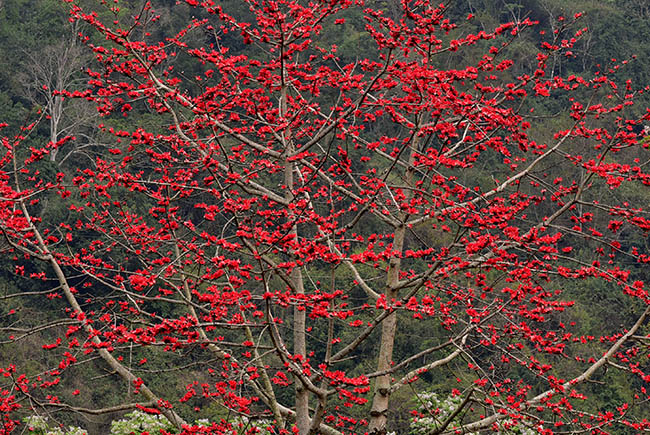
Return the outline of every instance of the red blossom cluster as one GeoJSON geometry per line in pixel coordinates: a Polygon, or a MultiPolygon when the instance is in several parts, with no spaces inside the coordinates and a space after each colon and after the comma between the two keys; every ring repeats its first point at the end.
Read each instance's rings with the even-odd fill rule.
{"type": "Polygon", "coordinates": [[[63,332],[40,347],[61,359],[43,374],[22,374],[17,360],[0,398],[6,434],[15,428],[16,397],[27,398],[32,409],[91,412],[77,401],[53,395],[90,358],[123,379],[137,400],[124,406],[164,415],[185,434],[255,433],[263,429],[237,426],[222,414],[264,420],[271,433],[327,434],[360,433],[383,434],[397,425],[390,406],[411,392],[415,401],[431,379],[447,379],[448,396],[463,396],[449,421],[440,421],[431,433],[470,433],[518,425],[543,433],[566,432],[607,433],[614,426],[650,431],[647,418],[648,336],[644,335],[650,299],[640,270],[648,261],[647,245],[638,245],[650,228],[646,190],[648,142],[633,131],[642,120],[627,117],[636,95],[629,82],[621,89],[605,73],[592,77],[556,76],[549,59],[558,54],[568,57],[586,30],[570,30],[579,17],[563,21],[541,49],[531,74],[513,74],[514,62],[501,58],[512,40],[534,23],[528,20],[458,37],[463,29],[446,17],[446,7],[427,0],[402,0],[394,13],[350,0],[247,0],[250,21],[229,14],[216,1],[186,1],[195,17],[176,33],[157,38],[151,29],[159,21],[158,6],[148,1],[135,17],[120,16],[118,2],[110,6],[116,21],[72,3],[70,19],[84,23],[82,39],[95,56],[85,91],[56,90],[58,96],[91,100],[104,120],[97,127],[110,143],[92,162],[69,166],[55,175],[39,169],[48,154],[75,139],[69,136],[55,143],[33,144],[28,138],[36,123],[4,141],[0,165],[0,227],[17,277],[41,289],[24,297],[47,297],[55,320],[42,328],[63,332]],[[634,316],[606,331],[580,332],[569,313],[577,304],[575,287],[602,285],[622,294],[634,316]],[[592,410],[588,382],[610,369],[629,376],[631,400],[606,411],[592,410]],[[373,52],[348,62],[326,36],[355,13],[362,17],[373,52]],[[566,102],[556,132],[538,132],[531,110],[544,99],[566,102]],[[225,409],[210,426],[191,425],[187,407],[225,409]],[[478,61],[444,68],[446,55],[468,49],[485,51],[478,61]],[[151,387],[171,372],[185,384],[172,394],[151,387]],[[56,222],[40,218],[50,197],[61,207],[56,222]],[[179,58],[193,66],[192,78],[175,68],[179,58]],[[134,347],[140,352],[135,365],[125,360],[134,347]]]}

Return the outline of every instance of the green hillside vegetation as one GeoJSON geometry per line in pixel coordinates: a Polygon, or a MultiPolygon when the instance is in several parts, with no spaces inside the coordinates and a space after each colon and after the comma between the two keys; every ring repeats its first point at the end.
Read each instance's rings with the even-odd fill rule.
{"type": "MultiPolygon", "coordinates": [[[[115,146],[110,129],[134,131],[139,127],[168,134],[158,115],[136,101],[126,117],[115,111],[101,119],[92,102],[52,95],[52,89],[87,90],[86,66],[94,60],[76,34],[88,30],[68,21],[68,4],[54,0],[6,0],[0,6],[0,120],[9,124],[3,135],[15,135],[21,125],[43,118],[26,140],[27,145],[59,140],[68,135],[77,137],[37,164],[40,171],[56,179],[56,174],[93,166],[115,146]]],[[[588,29],[574,47],[572,56],[553,57],[551,72],[559,75],[590,74],[616,68],[615,76],[629,78],[637,91],[650,82],[650,9],[644,0],[524,0],[516,1],[466,0],[449,2],[449,17],[459,22],[459,27],[444,38],[452,39],[458,34],[494,29],[499,23],[530,18],[540,24],[514,37],[502,57],[514,60],[515,66],[503,74],[514,77],[535,71],[539,46],[548,39],[562,18],[584,13],[575,26],[588,29]]],[[[27,259],[16,260],[5,245],[0,261],[0,361],[24,361],[21,371],[37,376],[60,360],[60,355],[43,351],[41,345],[64,335],[72,322],[60,321],[67,305],[60,295],[47,296],[56,280],[53,272],[27,259]],[[17,264],[28,275],[40,276],[42,280],[20,278],[15,272],[17,264]],[[15,296],[30,291],[31,297],[15,296]]],[[[206,360],[214,360],[206,349],[178,349],[168,353],[162,347],[124,346],[113,353],[163,397],[173,397],[189,383],[214,379],[203,367],[206,360]]],[[[594,279],[565,284],[563,298],[577,301],[575,307],[552,318],[556,324],[576,325],[578,335],[598,331],[604,335],[620,330],[640,307],[631,305],[617,287],[594,279]]],[[[451,397],[448,392],[455,388],[469,362],[459,358],[443,370],[423,374],[426,395],[404,388],[394,400],[395,427],[389,428],[399,434],[424,434],[441,427],[445,414],[415,423],[408,410],[419,409],[424,417],[433,408],[456,407],[464,396],[451,397]]],[[[109,370],[95,354],[85,355],[77,354],[79,368],[72,379],[65,372],[60,401],[75,400],[90,408],[103,408],[139,400],[132,388],[109,370]]],[[[127,434],[117,423],[129,409],[99,415],[49,412],[47,407],[23,402],[23,416],[36,434],[77,434],[71,427],[81,427],[91,434],[108,433],[127,434]],[[35,415],[46,416],[48,420],[28,420],[35,415]]],[[[372,48],[359,9],[348,10],[343,27],[326,22],[319,44],[336,44],[341,61],[346,63],[365,58],[372,48]]],[[[531,115],[531,132],[540,142],[552,139],[551,133],[571,124],[567,100],[555,95],[542,101],[521,103],[531,115]]],[[[435,344],[430,337],[444,337],[451,333],[436,320],[406,319],[399,327],[393,359],[399,362],[418,349],[435,344]]],[[[355,308],[368,300],[349,270],[315,261],[306,270],[309,288],[351,288],[348,304],[355,308]]],[[[607,371],[596,376],[586,389],[592,394],[589,411],[595,414],[625,401],[634,402],[626,377],[607,371]]],[[[164,41],[169,32],[176,31],[198,12],[172,0],[157,2],[158,22],[151,24],[150,40],[164,41]]],[[[220,403],[198,395],[177,406],[177,413],[193,416],[188,421],[231,419],[235,417],[220,403]]],[[[313,327],[310,340],[324,343],[316,352],[322,360],[332,336],[352,340],[356,331],[320,318],[306,321],[313,327]]],[[[33,207],[36,216],[46,222],[70,221],[75,212],[53,191],[33,207]]],[[[420,249],[424,246],[442,246],[456,236],[424,225],[411,228],[405,239],[405,249],[420,249]]],[[[508,175],[492,170],[503,157],[495,151],[462,176],[487,189],[508,175]]],[[[378,348],[379,330],[339,367],[351,376],[373,371],[375,361],[365,361],[363,355],[378,348]]],[[[448,52],[433,60],[446,69],[478,62],[490,41],[457,54],[448,52]]],[[[194,58],[180,54],[169,61],[169,67],[203,90],[203,83],[193,78],[204,71],[194,58]]],[[[83,287],[88,279],[80,275],[72,278],[82,300],[90,297],[108,300],[114,297],[110,286],[83,287]]],[[[127,209],[155,221],[148,211],[157,200],[129,202],[129,189],[117,187],[110,192],[127,203],[127,209]]],[[[627,229],[618,235],[623,251],[635,246],[650,248],[646,231],[627,229]]],[[[174,315],[174,305],[148,299],[141,304],[144,311],[165,317],[174,315]]],[[[225,36],[220,43],[227,44],[231,55],[262,49],[243,43],[239,35],[225,36]]],[[[586,264],[602,259],[597,244],[581,239],[579,257],[586,264]]],[[[360,236],[386,232],[386,225],[374,216],[363,216],[360,236]]],[[[563,355],[546,355],[547,360],[566,373],[577,374],[582,370],[563,355]]],[[[243,0],[224,0],[219,3],[239,19],[251,15],[243,0]]],[[[94,231],[83,227],[76,231],[69,248],[71,252],[86,246],[94,231]]],[[[553,164],[565,171],[567,180],[580,179],[579,169],[558,157],[553,164]]],[[[639,118],[644,115],[647,97],[642,94],[624,116],[639,118]]],[[[215,36],[196,29],[185,39],[188,44],[209,42],[215,36]]],[[[613,198],[621,192],[598,188],[586,194],[586,199],[613,198]]],[[[130,17],[140,12],[141,2],[124,2],[119,13],[130,17]]],[[[377,141],[390,126],[379,121],[365,133],[377,141]]],[[[498,372],[502,362],[487,348],[481,358],[498,372]]],[[[650,204],[650,190],[624,192],[641,203],[650,204]]],[[[648,280],[648,269],[632,263],[633,280],[648,280]]],[[[485,281],[495,288],[505,287],[504,276],[487,274],[485,281]]],[[[427,262],[414,258],[407,265],[414,273],[426,271],[427,262]]],[[[215,233],[229,225],[227,217],[219,216],[210,224],[215,233]]],[[[533,386],[545,387],[523,367],[518,374],[533,386]]],[[[141,168],[144,180],[156,171],[142,155],[141,168]]],[[[224,343],[236,342],[240,334],[224,326],[224,343]]],[[[388,14],[395,13],[392,0],[366,0],[383,6],[388,14]]],[[[203,214],[192,206],[202,198],[186,199],[187,214],[203,214]]],[[[542,200],[535,212],[544,217],[553,206],[542,200]]],[[[168,422],[138,422],[144,431],[147,424],[173,430],[168,422]]],[[[203,273],[198,266],[186,265],[184,271],[188,276],[203,273]]],[[[650,410],[646,404],[630,411],[640,418],[650,410]]],[[[289,347],[294,342],[288,328],[280,331],[289,347]]],[[[128,249],[116,248],[110,255],[128,257],[128,249]]],[[[501,433],[530,433],[523,429],[502,428],[501,433]]],[[[260,180],[270,186],[280,184],[282,174],[276,179],[260,180]]],[[[358,266],[360,271],[371,274],[373,263],[358,266]]],[[[283,400],[291,404],[293,392],[285,388],[283,400]]],[[[348,150],[351,164],[355,165],[355,152],[351,143],[348,150]]],[[[567,227],[574,225],[567,216],[557,224],[567,227]]],[[[356,417],[363,418],[369,410],[359,406],[356,417]]],[[[377,170],[387,169],[387,160],[377,161],[377,170]]],[[[132,329],[149,324],[143,315],[141,324],[131,323],[132,329]]],[[[606,223],[606,211],[592,219],[606,223]]],[[[616,434],[632,434],[636,431],[617,428],[616,434]]],[[[129,414],[132,421],[148,418],[135,413],[129,414]]],[[[282,262],[281,254],[269,252],[269,257],[282,262]]],[[[136,265],[136,257],[124,261],[124,266],[136,265]]],[[[446,423],[460,423],[461,415],[446,423]]],[[[86,199],[72,197],[80,206],[86,199]]],[[[647,324],[640,335],[650,333],[647,324]]],[[[430,359],[445,355],[433,352],[430,359]]],[[[225,138],[224,146],[235,145],[225,138]]]]}

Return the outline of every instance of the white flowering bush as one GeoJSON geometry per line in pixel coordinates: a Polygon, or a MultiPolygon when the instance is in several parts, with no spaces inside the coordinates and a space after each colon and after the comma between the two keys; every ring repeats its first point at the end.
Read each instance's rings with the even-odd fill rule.
{"type": "MultiPolygon", "coordinates": [[[[163,415],[154,415],[145,413],[141,411],[135,411],[124,415],[122,419],[111,422],[111,435],[138,435],[144,432],[148,432],[152,434],[159,434],[161,429],[171,433],[175,433],[176,429],[163,415]]],[[[27,433],[33,435],[88,435],[87,431],[79,427],[69,427],[64,429],[59,427],[50,427],[47,417],[35,415],[23,419],[26,425],[27,433]]]]}
{"type": "MultiPolygon", "coordinates": [[[[425,392],[417,394],[419,416],[415,417],[410,424],[409,429],[409,435],[425,435],[438,428],[447,421],[449,417],[456,411],[464,399],[460,396],[449,396],[441,399],[435,392],[425,392]]],[[[520,424],[516,424],[511,420],[505,420],[499,424],[501,430],[495,433],[505,435],[536,435],[538,431],[520,424]]],[[[461,426],[460,418],[462,415],[461,411],[450,423],[446,428],[450,429],[461,426]]],[[[478,433],[466,433],[466,435],[478,435],[478,433]]]]}
{"type": "MultiPolygon", "coordinates": [[[[126,414],[122,418],[111,423],[110,435],[139,435],[144,432],[152,434],[159,434],[163,430],[171,434],[179,433],[176,428],[163,414],[155,415],[137,410],[126,414]]],[[[87,431],[79,427],[71,427],[63,428],[56,426],[51,428],[47,417],[35,415],[24,419],[26,427],[25,433],[32,435],[88,435],[87,431]]],[[[252,419],[242,416],[237,416],[230,421],[231,435],[248,434],[268,434],[275,433],[272,421],[261,419],[252,419]]],[[[211,423],[207,418],[195,421],[196,426],[210,427],[211,423]]]]}
{"type": "Polygon", "coordinates": [[[35,435],[88,435],[88,432],[79,427],[70,426],[66,428],[56,427],[50,427],[47,417],[35,415],[25,418],[24,420],[28,434],[35,435]]]}
{"type": "MultiPolygon", "coordinates": [[[[440,427],[456,409],[460,406],[463,399],[461,396],[451,396],[441,399],[435,392],[426,392],[417,394],[419,416],[415,417],[409,426],[409,435],[425,435],[440,427]]],[[[460,422],[455,419],[449,424],[448,428],[459,426],[460,422]]]]}
{"type": "MultiPolygon", "coordinates": [[[[122,419],[111,422],[111,435],[138,435],[144,431],[154,434],[158,434],[162,430],[174,434],[178,432],[175,427],[163,414],[157,415],[148,414],[138,410],[124,415],[122,419]]],[[[273,422],[261,419],[251,419],[237,416],[230,421],[232,429],[232,435],[236,435],[241,433],[252,434],[258,434],[275,433],[273,430],[273,422]]],[[[209,419],[200,419],[195,422],[195,426],[202,426],[207,427],[211,425],[209,419]]]]}
{"type": "Polygon", "coordinates": [[[111,422],[111,435],[126,435],[139,434],[145,431],[154,434],[159,434],[161,429],[171,433],[176,433],[176,428],[163,414],[155,415],[137,410],[126,414],[121,419],[111,422]]]}

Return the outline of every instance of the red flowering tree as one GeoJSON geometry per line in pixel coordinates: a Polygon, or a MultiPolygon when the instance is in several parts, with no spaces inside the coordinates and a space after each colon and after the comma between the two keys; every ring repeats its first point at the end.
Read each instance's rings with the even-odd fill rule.
{"type": "Polygon", "coordinates": [[[21,359],[2,363],[5,433],[14,428],[16,411],[98,413],[135,409],[164,414],[183,433],[241,433],[247,431],[309,434],[380,433],[409,430],[405,420],[430,421],[427,433],[527,430],[546,433],[598,433],[649,430],[646,319],[650,311],[642,266],[650,260],[647,253],[647,144],[636,132],[641,119],[625,119],[635,96],[631,83],[618,87],[604,72],[591,77],[559,76],[546,65],[550,56],[570,57],[584,30],[570,30],[575,19],[562,21],[541,48],[534,70],[516,77],[503,51],[532,22],[507,23],[491,31],[464,34],[445,15],[445,8],[426,0],[403,0],[392,14],[351,0],[247,0],[248,18],[230,13],[214,2],[187,0],[193,19],[161,38],[157,30],[161,18],[153,1],[134,13],[122,14],[116,2],[107,14],[72,5],[71,19],[85,23],[81,39],[95,55],[86,91],[56,90],[62,97],[92,100],[104,119],[98,127],[111,148],[99,149],[92,165],[69,163],[58,172],[41,168],[48,155],[74,138],[35,144],[30,137],[34,124],[3,140],[0,223],[16,284],[4,297],[41,310],[42,316],[28,316],[12,309],[3,317],[3,339],[10,343],[50,337],[42,346],[53,365],[40,373],[21,359]],[[600,318],[600,330],[587,331],[572,321],[575,293],[587,286],[619,293],[633,316],[622,317],[622,326],[600,318]],[[332,32],[344,31],[347,17],[364,18],[367,49],[347,62],[332,43],[332,32]],[[629,386],[629,400],[594,406],[592,385],[608,371],[617,372],[629,386]],[[112,406],[89,407],[89,391],[123,379],[114,386],[126,399],[112,406]],[[69,394],[65,388],[79,379],[89,364],[108,371],[69,394]],[[546,101],[566,109],[549,124],[533,112],[546,101]],[[465,49],[464,65],[444,66],[465,49]],[[197,425],[192,411],[208,417],[210,424],[197,425]],[[422,403],[434,389],[441,400],[422,403]],[[442,413],[443,398],[452,408],[442,413]]]}

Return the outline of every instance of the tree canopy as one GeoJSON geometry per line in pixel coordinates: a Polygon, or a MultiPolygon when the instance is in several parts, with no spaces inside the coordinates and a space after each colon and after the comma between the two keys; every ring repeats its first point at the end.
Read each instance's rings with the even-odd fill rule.
{"type": "Polygon", "coordinates": [[[99,416],[130,412],[131,420],[114,424],[114,430],[187,434],[284,433],[337,435],[355,433],[637,433],[650,430],[647,384],[650,300],[647,289],[649,152],[643,74],[635,69],[632,55],[599,62],[597,37],[583,23],[583,13],[561,14],[554,2],[520,2],[498,12],[472,1],[469,8],[428,1],[291,0],[187,1],[179,4],[162,1],[138,4],[67,2],[70,20],[55,23],[66,43],[46,42],[29,56],[22,79],[27,122],[5,123],[0,169],[0,223],[5,287],[0,324],[3,360],[0,402],[5,434],[28,427],[48,432],[47,415],[65,427],[99,416]]]}

